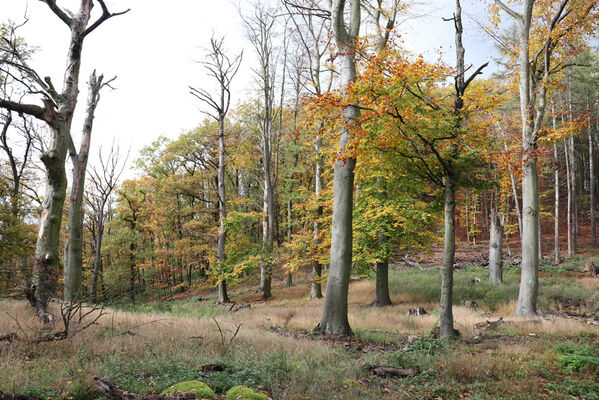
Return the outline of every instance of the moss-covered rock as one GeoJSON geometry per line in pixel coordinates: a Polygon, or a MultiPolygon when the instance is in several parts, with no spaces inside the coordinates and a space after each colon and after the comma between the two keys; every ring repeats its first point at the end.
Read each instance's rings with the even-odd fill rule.
{"type": "Polygon", "coordinates": [[[177,393],[191,393],[195,394],[198,399],[214,399],[215,394],[209,386],[205,383],[201,381],[190,381],[182,382],[172,385],[160,393],[163,395],[167,395],[177,393]]]}
{"type": "Polygon", "coordinates": [[[252,389],[246,386],[240,385],[232,388],[227,391],[226,396],[226,400],[268,400],[268,396],[262,393],[256,392],[252,389]]]}

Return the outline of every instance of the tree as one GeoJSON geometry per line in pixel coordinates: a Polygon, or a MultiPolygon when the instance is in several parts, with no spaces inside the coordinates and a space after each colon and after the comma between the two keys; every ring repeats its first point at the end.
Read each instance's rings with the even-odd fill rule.
{"type": "MultiPolygon", "coordinates": [[[[330,12],[319,8],[319,2],[307,1],[298,3],[285,0],[284,4],[296,28],[295,35],[300,43],[308,60],[307,73],[307,78],[310,83],[309,91],[312,95],[319,96],[330,90],[333,83],[333,72],[326,83],[322,73],[324,57],[327,53],[331,40],[330,12]]],[[[322,152],[323,142],[322,133],[324,126],[320,119],[316,126],[316,134],[314,140],[315,161],[314,166],[315,177],[314,182],[314,193],[317,203],[313,226],[313,242],[316,247],[322,244],[321,220],[323,213],[323,208],[320,197],[323,190],[323,156],[322,152]]],[[[312,273],[310,298],[315,299],[322,298],[321,278],[323,266],[317,258],[312,263],[312,273]]]]}
{"type": "MultiPolygon", "coordinates": [[[[355,159],[351,150],[352,128],[359,116],[359,108],[355,105],[347,105],[343,111],[344,125],[339,139],[338,156],[334,164],[334,176],[333,181],[334,191],[330,265],[325,301],[321,320],[316,329],[324,334],[335,334],[350,335],[352,331],[348,319],[348,293],[352,259],[352,224],[355,159]]],[[[346,0],[336,0],[331,3],[331,14],[333,30],[339,54],[339,61],[341,69],[340,88],[345,90],[356,78],[356,42],[359,34],[361,21],[361,5],[359,0],[354,0],[351,4],[349,25],[345,21],[346,0]]]]}
{"type": "Polygon", "coordinates": [[[95,229],[92,233],[94,243],[93,246],[93,254],[92,279],[90,289],[90,300],[95,303],[97,299],[97,294],[98,280],[102,272],[102,246],[107,216],[107,208],[112,194],[118,182],[126,164],[128,156],[122,161],[119,146],[113,143],[106,157],[100,148],[98,153],[99,157],[99,167],[92,167],[90,172],[89,183],[91,187],[86,194],[87,202],[91,210],[92,225],[95,229]]]}
{"type": "Polygon", "coordinates": [[[565,42],[574,44],[593,31],[597,19],[595,15],[598,5],[594,2],[571,0],[549,1],[523,0],[521,13],[516,11],[501,0],[494,0],[494,4],[516,21],[519,27],[517,61],[518,66],[522,141],[522,207],[523,211],[522,232],[522,260],[520,288],[515,315],[521,317],[537,316],[539,249],[539,233],[538,218],[539,212],[537,154],[537,141],[544,122],[547,92],[552,75],[567,66],[567,59],[554,59],[560,56],[561,45],[565,42]],[[534,11],[543,16],[533,22],[534,11]]]}
{"type": "Polygon", "coordinates": [[[273,162],[274,148],[277,141],[273,127],[276,118],[275,101],[275,87],[276,71],[273,44],[274,27],[276,22],[275,12],[266,8],[265,4],[259,2],[254,5],[254,15],[250,17],[243,17],[247,30],[248,37],[254,48],[258,57],[259,67],[256,71],[261,93],[262,109],[260,120],[263,180],[263,210],[264,216],[262,226],[263,258],[261,268],[260,290],[263,294],[262,298],[266,300],[272,297],[272,257],[275,235],[275,181],[272,170],[278,166],[273,162]]]}
{"type": "Polygon", "coordinates": [[[490,247],[489,254],[489,279],[493,284],[500,285],[503,281],[503,266],[502,257],[503,253],[502,249],[503,243],[504,215],[494,210],[491,214],[490,242],[489,243],[490,247]]]}
{"type": "Polygon", "coordinates": [[[72,185],[68,218],[68,224],[69,234],[65,251],[64,278],[64,301],[73,301],[81,298],[82,294],[81,290],[83,259],[83,210],[84,186],[88,159],[91,143],[91,136],[96,109],[100,99],[100,92],[103,87],[108,86],[115,78],[105,82],[103,75],[97,76],[94,70],[89,79],[89,93],[85,120],[82,132],[81,143],[78,153],[71,138],[69,145],[69,152],[72,164],[72,185]]]}
{"type": "Polygon", "coordinates": [[[96,3],[92,0],[81,0],[79,10],[75,12],[64,11],[54,0],[42,0],[56,16],[70,29],[71,35],[67,57],[67,64],[62,91],[58,93],[49,77],[43,78],[29,66],[14,41],[6,41],[8,51],[14,55],[17,61],[12,63],[22,74],[22,81],[31,93],[41,93],[43,106],[12,101],[4,98],[0,99],[0,108],[29,115],[47,123],[51,131],[51,140],[48,148],[40,157],[46,169],[45,181],[46,185],[45,196],[40,212],[39,231],[33,269],[33,282],[35,305],[42,315],[46,313],[46,307],[50,298],[55,295],[60,269],[59,243],[61,222],[67,183],[65,171],[65,161],[71,137],[71,125],[77,102],[79,77],[84,39],[108,19],[127,12],[110,13],[104,0],[96,0],[103,12],[95,21],[91,22],[91,10],[96,3]],[[31,82],[31,86],[26,83],[31,82]]]}
{"type": "MultiPolygon", "coordinates": [[[[226,220],[227,216],[225,182],[226,157],[225,142],[225,119],[229,109],[231,97],[230,86],[232,80],[237,73],[241,64],[243,52],[232,59],[226,54],[223,43],[225,38],[218,40],[213,37],[210,44],[211,48],[208,55],[208,60],[202,63],[210,75],[219,83],[219,95],[216,99],[204,89],[191,88],[192,94],[212,109],[214,113],[206,113],[218,122],[218,132],[219,154],[217,186],[218,187],[219,227],[217,249],[217,261],[219,270],[224,272],[225,262],[226,220]]],[[[221,278],[218,282],[218,304],[229,303],[226,278],[221,278]]]]}

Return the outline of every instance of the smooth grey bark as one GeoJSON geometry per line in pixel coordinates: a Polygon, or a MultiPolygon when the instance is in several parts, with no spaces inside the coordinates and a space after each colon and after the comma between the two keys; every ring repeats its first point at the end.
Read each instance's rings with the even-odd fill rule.
{"type": "Polygon", "coordinates": [[[521,279],[516,312],[517,316],[527,317],[536,315],[536,305],[538,290],[538,268],[539,264],[538,245],[538,224],[537,215],[539,211],[538,204],[538,188],[537,159],[535,155],[536,143],[534,128],[531,124],[530,107],[534,105],[534,100],[531,100],[531,72],[529,66],[530,50],[529,46],[532,12],[535,0],[524,0],[524,14],[517,20],[520,24],[519,41],[519,67],[520,76],[519,85],[522,126],[522,143],[523,155],[522,170],[523,174],[522,179],[522,252],[521,279]]]}
{"type": "Polygon", "coordinates": [[[273,123],[275,119],[275,82],[276,72],[274,64],[272,37],[274,33],[275,17],[263,4],[256,4],[253,17],[247,18],[242,16],[247,28],[247,33],[258,57],[259,65],[257,72],[262,98],[262,112],[260,124],[262,155],[263,185],[263,210],[264,216],[262,224],[262,245],[263,259],[260,267],[261,273],[260,290],[263,294],[261,299],[265,300],[272,297],[272,253],[274,245],[275,225],[275,209],[274,180],[272,175],[273,141],[273,123]]]}
{"type": "Polygon", "coordinates": [[[538,238],[538,249],[539,259],[541,260],[543,259],[543,255],[542,236],[542,227],[540,213],[540,207],[539,209],[539,214],[538,212],[537,217],[538,233],[539,231],[538,238]]]}
{"type": "MultiPolygon", "coordinates": [[[[576,242],[577,236],[580,232],[578,213],[577,190],[577,179],[574,135],[571,135],[568,140],[569,148],[570,174],[570,185],[572,193],[571,197],[572,205],[572,223],[573,227],[572,244],[572,250],[575,255],[577,251],[577,244],[576,242]]],[[[568,118],[572,123],[574,116],[572,94],[572,68],[568,68],[567,78],[568,82],[567,95],[568,118]]]]}
{"type": "MultiPolygon", "coordinates": [[[[291,20],[294,24],[296,29],[296,36],[307,57],[308,63],[306,70],[309,82],[312,87],[312,93],[317,96],[330,89],[333,82],[333,74],[331,70],[331,77],[328,82],[328,87],[324,86],[322,72],[326,67],[323,63],[323,59],[328,50],[329,45],[333,37],[330,25],[330,20],[326,18],[316,18],[309,10],[309,6],[314,4],[308,2],[302,3],[283,2],[284,6],[288,12],[291,20]]],[[[323,157],[321,153],[322,139],[321,133],[325,124],[320,120],[317,125],[314,144],[315,156],[315,181],[314,192],[318,206],[314,215],[313,232],[313,243],[317,248],[321,243],[321,227],[320,220],[323,214],[323,208],[319,201],[323,187],[323,157]]],[[[312,272],[310,298],[315,299],[322,298],[322,290],[320,281],[323,267],[317,259],[312,262],[312,272]]]]}
{"type": "Polygon", "coordinates": [[[590,213],[591,235],[591,245],[596,248],[597,245],[596,221],[595,210],[595,182],[594,159],[594,145],[593,134],[590,117],[589,116],[588,123],[588,136],[589,158],[589,195],[590,213]]]}
{"type": "MultiPolygon", "coordinates": [[[[345,153],[350,149],[352,133],[350,127],[354,124],[360,113],[358,108],[352,104],[343,109],[344,124],[339,140],[338,151],[339,159],[335,161],[333,184],[334,188],[330,263],[329,274],[322,317],[316,330],[326,334],[352,335],[352,331],[348,319],[348,293],[352,259],[352,232],[354,171],[356,160],[345,153]]],[[[340,90],[344,89],[356,79],[356,50],[354,46],[359,34],[361,21],[361,5],[359,0],[354,0],[351,5],[349,27],[344,20],[346,0],[335,0],[331,5],[331,15],[333,29],[340,55],[340,90]]]]}
{"type": "Polygon", "coordinates": [[[219,276],[218,291],[218,304],[230,303],[227,291],[227,279],[222,277],[225,272],[226,219],[227,217],[225,180],[226,174],[225,122],[230,105],[231,95],[230,88],[232,80],[238,72],[243,56],[243,52],[231,60],[226,54],[224,47],[224,38],[218,40],[213,37],[211,41],[211,47],[206,61],[202,62],[210,77],[214,78],[218,84],[218,97],[215,98],[205,90],[190,87],[192,94],[210,107],[212,112],[206,113],[218,122],[219,161],[218,162],[217,182],[219,221],[219,228],[217,242],[217,260],[219,276]]]}
{"type": "MultiPolygon", "coordinates": [[[[518,298],[515,315],[519,317],[529,317],[538,315],[536,310],[538,291],[539,244],[538,213],[539,213],[537,159],[536,151],[538,133],[543,125],[546,105],[547,81],[552,71],[551,60],[556,38],[550,34],[546,38],[540,51],[531,59],[530,54],[530,34],[532,17],[535,0],[523,0],[523,13],[518,13],[505,4],[502,0],[495,0],[496,4],[514,19],[518,23],[519,29],[518,41],[519,45],[519,86],[522,127],[522,203],[523,215],[522,238],[522,255],[521,278],[518,298]]],[[[569,0],[562,0],[555,13],[551,18],[548,28],[550,33],[564,20],[565,8],[569,0]]]]}
{"type": "Polygon", "coordinates": [[[449,338],[455,335],[453,323],[453,268],[455,256],[455,182],[452,177],[447,176],[444,183],[445,187],[444,214],[444,258],[442,270],[441,296],[440,299],[440,338],[449,338]]]}
{"type": "Polygon", "coordinates": [[[491,212],[490,238],[489,261],[489,279],[492,283],[497,285],[502,284],[503,266],[503,253],[502,249],[503,243],[504,219],[504,215],[495,211],[491,212]]]}
{"type": "Polygon", "coordinates": [[[571,237],[572,243],[572,253],[575,254],[577,253],[577,236],[579,232],[578,215],[577,199],[576,180],[576,163],[575,158],[574,139],[573,135],[568,138],[568,150],[570,166],[569,170],[570,172],[570,179],[571,201],[571,211],[572,215],[571,219],[572,223],[572,233],[571,237]]]}
{"type": "MultiPolygon", "coordinates": [[[[320,203],[320,197],[323,186],[323,170],[321,149],[322,145],[322,138],[319,133],[315,140],[315,151],[316,155],[315,168],[315,191],[316,199],[318,204],[313,226],[313,242],[318,247],[321,243],[320,233],[321,235],[320,220],[323,214],[323,207],[320,203]]],[[[312,267],[311,287],[310,298],[313,299],[323,298],[320,280],[322,275],[322,265],[318,260],[314,260],[312,267]]],[[[322,121],[319,125],[319,131],[322,126],[322,121]]]]}
{"type": "Polygon", "coordinates": [[[87,165],[91,142],[91,137],[96,109],[100,99],[100,90],[105,84],[103,75],[97,76],[94,70],[89,79],[89,92],[85,119],[79,152],[76,151],[71,138],[69,151],[72,164],[72,186],[68,219],[68,236],[65,253],[64,276],[64,300],[68,302],[80,299],[83,294],[81,290],[83,259],[83,203],[87,165]]]}
{"type": "Polygon", "coordinates": [[[554,170],[554,252],[553,262],[555,266],[560,264],[560,255],[559,232],[559,210],[560,202],[559,179],[559,174],[558,153],[557,146],[554,142],[553,147],[553,152],[555,165],[554,170]]]}
{"type": "MultiPolygon", "coordinates": [[[[556,265],[560,264],[559,224],[560,191],[559,186],[559,161],[557,145],[555,142],[553,145],[554,169],[554,241],[553,264],[556,265]]],[[[551,101],[552,126],[554,130],[557,128],[557,123],[556,118],[554,100],[551,101]]]]}
{"type": "Polygon", "coordinates": [[[574,232],[572,220],[573,210],[572,194],[571,185],[570,163],[570,159],[567,140],[566,138],[564,141],[564,153],[566,168],[567,194],[567,239],[568,257],[572,257],[574,254],[574,232]]]}

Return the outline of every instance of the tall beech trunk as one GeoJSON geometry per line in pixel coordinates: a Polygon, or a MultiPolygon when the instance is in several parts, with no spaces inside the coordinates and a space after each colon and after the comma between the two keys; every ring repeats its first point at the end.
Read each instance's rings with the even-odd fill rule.
{"type": "Polygon", "coordinates": [[[594,148],[593,133],[591,125],[591,121],[589,117],[588,122],[588,136],[589,158],[589,195],[590,213],[591,235],[591,243],[593,247],[597,247],[596,221],[595,212],[595,182],[594,159],[594,148]]]}
{"type": "Polygon", "coordinates": [[[531,82],[530,55],[530,33],[532,17],[535,0],[524,0],[522,13],[515,12],[499,0],[494,2],[515,19],[519,26],[519,87],[522,128],[522,226],[521,236],[522,250],[521,279],[515,316],[529,317],[536,315],[536,306],[538,291],[538,268],[539,264],[538,245],[539,236],[538,225],[538,183],[536,145],[536,135],[542,123],[546,98],[546,89],[541,85],[539,94],[537,94],[536,82],[531,82]]]}
{"type": "Polygon", "coordinates": [[[455,256],[455,179],[451,176],[446,176],[444,184],[445,188],[444,213],[444,258],[442,270],[441,296],[440,299],[440,337],[447,338],[454,336],[453,315],[453,268],[455,256]]]}
{"type": "Polygon", "coordinates": [[[502,284],[503,264],[502,260],[503,258],[503,253],[502,249],[503,243],[504,219],[504,215],[495,211],[491,213],[490,237],[489,260],[489,280],[496,285],[502,284]]]}
{"type": "Polygon", "coordinates": [[[568,149],[570,165],[570,181],[572,213],[572,250],[573,254],[577,254],[577,236],[579,233],[578,209],[577,205],[576,172],[575,149],[574,148],[574,138],[572,134],[568,141],[569,147],[568,149]]]}
{"type": "MultiPolygon", "coordinates": [[[[559,232],[559,208],[560,204],[559,177],[559,166],[558,151],[557,146],[554,142],[553,147],[553,153],[555,166],[554,167],[554,254],[553,261],[554,265],[560,265],[560,255],[559,232]]],[[[555,117],[554,122],[555,124],[555,117]]]]}
{"type": "MultiPolygon", "coordinates": [[[[356,106],[350,105],[343,110],[344,124],[340,137],[338,147],[341,159],[335,161],[333,183],[334,191],[331,242],[330,265],[323,314],[317,330],[327,334],[337,334],[348,335],[352,334],[348,319],[348,291],[352,260],[352,227],[354,176],[354,171],[356,160],[346,154],[350,147],[351,133],[350,128],[359,116],[359,110],[356,106]]],[[[344,20],[345,0],[335,0],[331,5],[332,23],[340,55],[340,84],[342,90],[356,79],[356,61],[355,42],[359,34],[360,26],[361,2],[357,0],[352,1],[349,27],[347,28],[344,20]]]]}
{"type": "MultiPolygon", "coordinates": [[[[313,226],[313,241],[316,246],[321,245],[320,233],[320,219],[323,214],[323,207],[320,203],[320,195],[323,188],[323,178],[322,174],[323,170],[321,149],[322,145],[322,137],[320,136],[320,132],[323,126],[323,122],[319,122],[319,133],[315,140],[315,151],[316,155],[315,170],[315,193],[318,206],[317,205],[316,215],[313,226]]],[[[323,298],[320,280],[322,273],[322,266],[318,260],[314,260],[312,266],[312,272],[310,298],[313,299],[323,298]]]]}
{"type": "Polygon", "coordinates": [[[570,167],[569,154],[567,140],[566,138],[564,141],[564,155],[566,167],[567,196],[567,208],[566,212],[567,216],[567,245],[568,257],[574,256],[573,247],[572,210],[572,199],[571,180],[570,167]]]}
{"type": "Polygon", "coordinates": [[[70,144],[70,155],[73,167],[72,172],[72,187],[68,220],[69,235],[66,246],[64,272],[64,301],[72,301],[81,298],[83,293],[81,291],[83,251],[83,212],[82,208],[88,158],[89,154],[95,112],[100,98],[99,94],[103,84],[103,75],[97,77],[95,71],[90,75],[88,101],[80,148],[77,154],[71,139],[70,144]]]}
{"type": "Polygon", "coordinates": [[[538,249],[539,259],[542,260],[543,258],[543,253],[542,234],[542,228],[540,212],[540,208],[539,207],[539,212],[537,216],[538,234],[538,249]]]}

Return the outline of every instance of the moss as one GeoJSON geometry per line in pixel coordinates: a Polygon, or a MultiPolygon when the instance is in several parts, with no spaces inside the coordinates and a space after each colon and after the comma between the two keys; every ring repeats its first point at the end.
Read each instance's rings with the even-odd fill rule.
{"type": "Polygon", "coordinates": [[[179,392],[184,393],[194,393],[198,399],[212,399],[215,395],[211,388],[205,383],[201,381],[191,381],[181,382],[170,386],[161,393],[162,395],[166,395],[175,393],[179,392]]]}
{"type": "Polygon", "coordinates": [[[252,389],[246,386],[240,385],[234,387],[227,391],[226,396],[226,400],[266,400],[269,398],[265,394],[256,392],[252,389]]]}

